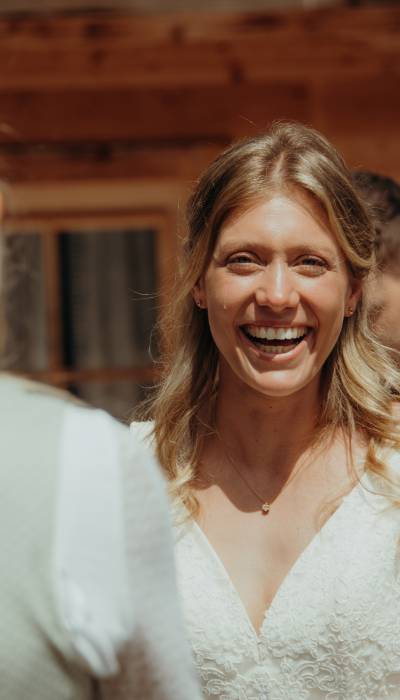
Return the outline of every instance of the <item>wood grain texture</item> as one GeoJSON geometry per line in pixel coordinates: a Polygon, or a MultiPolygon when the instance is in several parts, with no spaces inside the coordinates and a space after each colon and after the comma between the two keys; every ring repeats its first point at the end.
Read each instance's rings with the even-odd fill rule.
{"type": "Polygon", "coordinates": [[[32,91],[6,93],[0,96],[0,120],[8,126],[6,133],[0,133],[0,142],[31,143],[45,142],[108,141],[134,140],[139,141],[193,140],[218,137],[225,139],[255,133],[267,127],[271,120],[282,117],[303,120],[311,118],[307,108],[307,90],[304,85],[296,83],[284,86],[278,83],[263,83],[255,89],[251,85],[241,84],[224,87],[204,86],[193,88],[162,90],[141,89],[135,90],[99,90],[92,92],[71,90],[54,93],[32,91]]]}
{"type": "MultiPolygon", "coordinates": [[[[0,12],[26,12],[39,13],[45,11],[87,11],[89,7],[95,10],[109,10],[124,9],[129,11],[153,13],[163,11],[188,11],[188,9],[199,10],[198,0],[1,0],[0,12]]],[[[233,10],[254,9],[263,10],[270,7],[275,8],[302,6],[304,0],[218,0],[217,8],[221,11],[225,9],[233,10]]],[[[201,10],[216,11],[215,0],[202,0],[201,10]]],[[[313,0],[315,5],[332,4],[332,0],[313,0]]]]}
{"type": "Polygon", "coordinates": [[[172,13],[161,15],[134,14],[121,11],[110,14],[93,13],[0,18],[0,155],[12,181],[81,178],[165,177],[195,178],[211,157],[231,139],[260,132],[275,118],[296,119],[310,123],[325,132],[352,160],[376,166],[382,156],[381,170],[394,171],[398,155],[397,140],[400,86],[400,6],[392,5],[356,7],[336,7],[288,11],[172,13]]]}
{"type": "Polygon", "coordinates": [[[228,143],[226,139],[215,138],[204,143],[155,144],[141,145],[127,143],[117,144],[51,144],[35,146],[26,144],[3,146],[1,166],[9,181],[16,182],[58,181],[65,182],[88,179],[107,180],[129,179],[133,176],[143,180],[167,178],[189,182],[197,177],[228,143]]]}
{"type": "Polygon", "coordinates": [[[340,73],[351,76],[378,76],[381,71],[390,69],[398,75],[400,70],[400,7],[392,6],[383,7],[345,8],[259,12],[225,13],[184,13],[148,16],[117,13],[111,16],[91,15],[0,20],[0,89],[14,90],[51,89],[75,89],[81,87],[90,90],[147,86],[162,87],[229,84],[233,82],[276,80],[290,81],[340,73]]]}

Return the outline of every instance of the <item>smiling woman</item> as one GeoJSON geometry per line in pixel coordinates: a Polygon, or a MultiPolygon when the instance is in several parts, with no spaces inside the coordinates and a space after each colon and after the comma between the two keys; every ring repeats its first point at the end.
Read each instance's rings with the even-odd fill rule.
{"type": "MultiPolygon", "coordinates": [[[[298,124],[278,123],[266,135],[236,143],[211,164],[198,183],[188,206],[188,230],[181,274],[163,322],[164,377],[143,416],[154,421],[145,431],[152,431],[156,452],[170,482],[176,521],[176,562],[187,624],[205,698],[232,700],[319,700],[330,698],[357,700],[396,699],[400,682],[400,584],[398,561],[400,530],[400,440],[391,388],[399,386],[397,370],[370,331],[362,290],[374,265],[372,224],[351,183],[351,176],[341,157],[320,133],[298,124]]],[[[137,423],[131,427],[136,434],[144,428],[137,423]]]]}
{"type": "Polygon", "coordinates": [[[271,193],[270,197],[235,217],[221,229],[209,266],[195,286],[197,297],[208,311],[208,320],[214,341],[220,352],[219,373],[219,390],[223,392],[226,383],[231,388],[236,380],[240,383],[240,392],[246,385],[269,396],[286,396],[317,382],[321,368],[337,341],[346,313],[355,307],[360,293],[360,283],[350,277],[338,244],[321,209],[313,199],[297,187],[286,194],[271,193]]]}

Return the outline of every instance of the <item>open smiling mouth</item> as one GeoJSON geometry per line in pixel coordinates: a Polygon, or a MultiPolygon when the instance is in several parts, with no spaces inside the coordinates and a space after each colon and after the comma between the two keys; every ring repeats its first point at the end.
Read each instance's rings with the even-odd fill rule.
{"type": "Polygon", "coordinates": [[[305,326],[291,327],[274,327],[249,325],[245,325],[240,328],[249,341],[260,350],[266,354],[280,354],[287,353],[296,347],[306,336],[311,330],[305,326]]]}

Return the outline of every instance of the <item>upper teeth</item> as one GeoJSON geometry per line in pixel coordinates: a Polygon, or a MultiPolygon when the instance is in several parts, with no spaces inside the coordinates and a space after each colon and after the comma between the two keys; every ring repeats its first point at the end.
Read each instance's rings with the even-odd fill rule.
{"type": "Polygon", "coordinates": [[[278,339],[279,340],[294,339],[303,336],[307,331],[306,327],[277,328],[257,326],[253,325],[247,325],[245,328],[248,333],[256,338],[272,340],[278,339]]]}

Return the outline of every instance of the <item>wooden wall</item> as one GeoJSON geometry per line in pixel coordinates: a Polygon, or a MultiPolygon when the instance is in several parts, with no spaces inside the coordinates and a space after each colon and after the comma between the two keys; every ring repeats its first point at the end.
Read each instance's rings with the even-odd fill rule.
{"type": "MultiPolygon", "coordinates": [[[[178,12],[197,11],[200,4],[199,0],[1,0],[0,7],[0,13],[10,13],[23,12],[27,13],[60,12],[71,12],[93,10],[123,10],[131,12],[142,13],[178,12]]],[[[339,4],[343,4],[342,0],[201,0],[201,10],[212,11],[252,10],[280,9],[289,7],[316,6],[339,4]]],[[[362,0],[362,2],[371,2],[371,0],[362,0]]]]}
{"type": "Polygon", "coordinates": [[[4,17],[0,21],[0,156],[3,173],[15,193],[23,192],[25,198],[34,187],[50,183],[57,185],[89,180],[119,183],[128,180],[181,183],[185,188],[217,152],[232,139],[264,130],[274,118],[298,119],[319,128],[339,147],[353,167],[373,169],[400,178],[400,6],[381,5],[246,13],[206,13],[135,16],[126,13],[4,17]]]}

